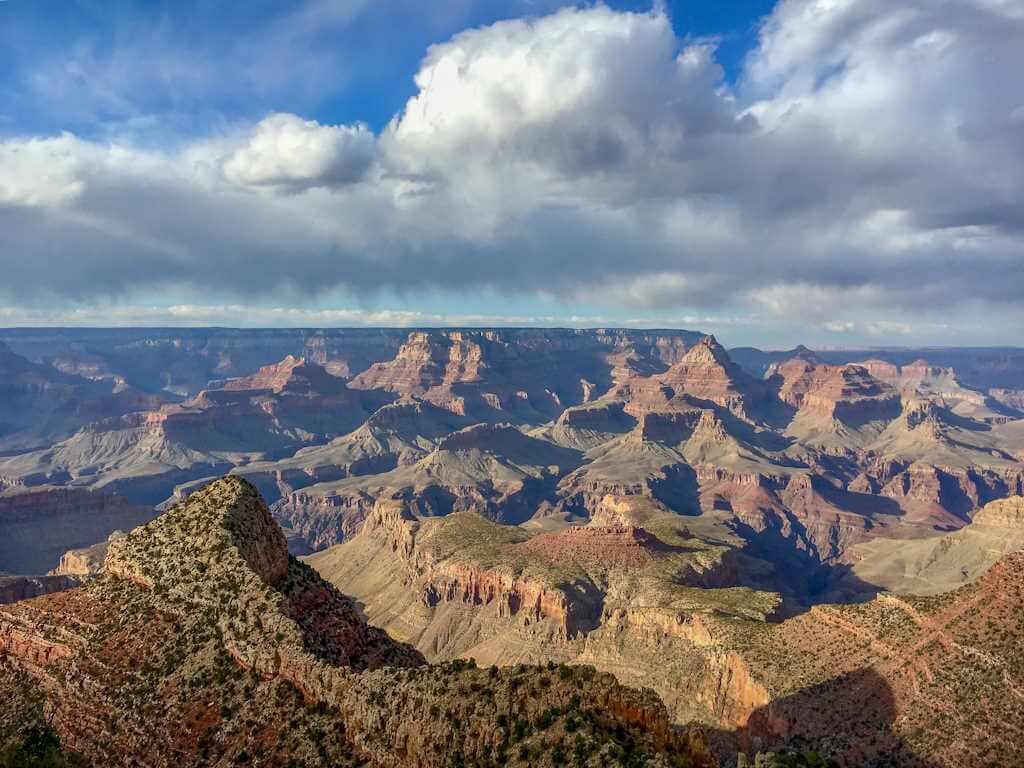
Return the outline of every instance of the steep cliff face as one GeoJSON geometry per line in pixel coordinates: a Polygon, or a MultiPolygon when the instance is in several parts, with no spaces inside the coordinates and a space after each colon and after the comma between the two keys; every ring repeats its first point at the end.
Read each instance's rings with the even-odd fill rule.
{"type": "Polygon", "coordinates": [[[97,576],[101,573],[110,542],[125,535],[122,531],[114,531],[107,540],[88,547],[69,550],[62,557],[57,567],[50,572],[50,576],[69,576],[79,580],[97,576]]]}
{"type": "Polygon", "coordinates": [[[517,419],[536,425],[556,418],[565,408],[588,402],[605,391],[614,379],[641,373],[650,374],[664,370],[667,363],[675,362],[696,336],[689,332],[666,333],[661,335],[623,331],[542,330],[431,331],[411,333],[393,361],[378,364],[353,379],[352,386],[362,389],[381,389],[406,395],[416,395],[456,413],[482,419],[517,419]]]}
{"type": "Polygon", "coordinates": [[[151,508],[132,504],[123,498],[86,489],[64,488],[40,488],[0,494],[0,570],[21,574],[42,575],[57,567],[62,555],[69,549],[86,547],[104,541],[116,530],[129,530],[152,519],[156,514],[151,508]]]}
{"type": "Polygon", "coordinates": [[[434,334],[427,332],[412,332],[401,346],[394,360],[375,364],[352,380],[352,387],[368,389],[381,389],[404,393],[423,393],[432,387],[445,383],[446,366],[451,353],[451,340],[447,334],[434,334]]]}
{"type": "Polygon", "coordinates": [[[763,388],[734,363],[713,337],[708,336],[695,346],[677,363],[659,377],[661,383],[700,400],[707,400],[727,409],[743,414],[765,396],[763,388]]]}
{"type": "Polygon", "coordinates": [[[500,754],[508,765],[558,765],[565,748],[578,749],[583,766],[603,766],[618,749],[611,737],[627,738],[647,765],[668,766],[677,761],[704,768],[716,765],[698,731],[673,728],[655,696],[618,687],[613,678],[588,671],[520,667],[491,672],[464,665],[425,668],[418,654],[363,623],[352,602],[287,555],[284,540],[254,488],[238,478],[227,478],[197,492],[153,522],[110,544],[103,576],[89,586],[0,610],[0,695],[12,705],[0,714],[5,733],[17,733],[26,723],[34,700],[44,705],[65,746],[97,764],[167,766],[210,761],[225,764],[327,761],[335,765],[438,768],[462,761],[477,762],[500,754]]]}
{"type": "Polygon", "coordinates": [[[767,376],[770,380],[776,376],[779,381],[778,396],[786,403],[797,409],[799,417],[821,420],[835,420],[854,427],[858,427],[872,421],[890,421],[900,413],[899,394],[889,385],[873,377],[867,368],[856,365],[832,366],[812,363],[802,359],[795,359],[769,369],[767,376]]]}
{"type": "MultiPolygon", "coordinates": [[[[423,524],[409,512],[408,504],[398,501],[376,503],[362,533],[368,541],[391,553],[405,572],[404,580],[412,594],[428,607],[454,602],[472,606],[493,607],[498,617],[511,619],[524,626],[545,622],[546,631],[564,639],[576,633],[578,605],[572,605],[566,593],[544,582],[504,567],[489,568],[481,563],[459,558],[453,550],[464,528],[473,535],[496,537],[506,546],[513,547],[526,538],[514,528],[505,530],[473,519],[472,515],[462,513],[443,521],[427,521],[423,524]]],[[[315,556],[310,562],[321,562],[315,556]]]]}
{"type": "Polygon", "coordinates": [[[688,410],[701,405],[714,404],[744,419],[749,419],[768,404],[768,391],[764,383],[756,380],[731,361],[725,351],[711,336],[704,338],[686,352],[680,360],[661,373],[648,376],[635,376],[621,381],[608,393],[607,398],[625,402],[627,412],[638,417],[645,413],[688,410]]]}
{"type": "Polygon", "coordinates": [[[340,392],[345,388],[342,380],[330,375],[324,367],[315,363],[309,362],[304,358],[288,355],[279,362],[260,368],[251,376],[228,379],[222,383],[211,382],[211,389],[221,388],[228,391],[241,391],[268,390],[277,394],[282,392],[332,394],[340,392]]]}

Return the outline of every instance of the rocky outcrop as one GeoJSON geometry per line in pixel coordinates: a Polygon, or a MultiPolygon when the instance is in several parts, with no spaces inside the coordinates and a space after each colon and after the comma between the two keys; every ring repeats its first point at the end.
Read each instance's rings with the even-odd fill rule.
{"type": "Polygon", "coordinates": [[[556,533],[540,534],[523,543],[516,546],[516,551],[522,551],[540,559],[553,563],[573,562],[581,565],[608,568],[641,568],[651,563],[669,548],[642,528],[630,525],[591,526],[571,527],[556,533]]]}
{"type": "Polygon", "coordinates": [[[680,361],[658,377],[657,381],[677,394],[684,394],[701,401],[710,402],[745,417],[767,397],[762,385],[731,361],[728,355],[712,336],[708,336],[690,350],[680,361]]]}
{"type": "Polygon", "coordinates": [[[1024,497],[1017,495],[1009,498],[991,502],[976,513],[972,521],[972,526],[976,529],[982,527],[997,529],[1004,529],[1008,531],[1024,531],[1024,497]]]}
{"type": "Polygon", "coordinates": [[[794,359],[769,369],[767,377],[780,379],[778,395],[785,402],[804,414],[826,420],[833,419],[851,425],[858,426],[870,421],[891,420],[900,414],[900,401],[898,393],[890,386],[872,376],[868,368],[857,365],[845,365],[835,366],[813,363],[803,359],[794,359]]]}
{"type": "MultiPolygon", "coordinates": [[[[514,663],[517,653],[541,660],[586,662],[613,673],[628,685],[653,687],[667,702],[673,717],[682,723],[695,717],[716,722],[713,707],[731,712],[746,701],[736,664],[722,672],[719,695],[704,692],[706,670],[719,662],[713,626],[706,621],[707,599],[718,600],[713,610],[765,617],[773,611],[777,599],[742,589],[722,592],[689,589],[684,585],[715,582],[717,565],[691,556],[686,546],[670,546],[638,526],[624,523],[636,511],[628,501],[605,500],[607,523],[529,536],[498,527],[467,514],[443,520],[418,521],[403,504],[378,504],[361,533],[345,545],[311,557],[308,561],[328,577],[354,591],[372,619],[416,643],[429,657],[443,659],[466,654],[490,663],[514,663]],[[680,662],[665,669],[665,653],[679,656],[680,662]],[[417,606],[408,602],[408,595],[418,596],[417,606]]],[[[688,538],[686,528],[678,528],[675,535],[688,538]]]]}
{"type": "Polygon", "coordinates": [[[270,587],[277,586],[288,572],[289,558],[285,538],[280,528],[273,520],[255,488],[239,478],[227,478],[190,495],[184,502],[145,526],[110,542],[104,563],[104,570],[108,575],[150,587],[167,580],[185,584],[192,580],[186,577],[191,562],[181,562],[186,551],[197,564],[216,560],[216,554],[229,549],[243,560],[248,569],[270,587]],[[167,562],[164,554],[178,554],[178,562],[167,562]]]}
{"type": "Polygon", "coordinates": [[[498,617],[514,617],[525,625],[551,619],[562,636],[568,637],[578,630],[572,615],[574,611],[565,594],[548,588],[541,583],[488,569],[472,564],[454,563],[438,568],[429,563],[421,563],[424,601],[427,605],[435,605],[440,602],[459,602],[469,605],[487,606],[493,604],[498,608],[498,617]]]}
{"type": "Polygon", "coordinates": [[[20,621],[16,618],[0,618],[0,654],[6,654],[33,668],[43,669],[60,660],[74,657],[78,649],[69,646],[68,644],[47,639],[43,635],[45,630],[28,621],[20,621]]]}
{"type": "Polygon", "coordinates": [[[329,375],[322,366],[307,363],[304,358],[289,355],[279,362],[262,367],[250,376],[226,380],[222,382],[211,382],[211,389],[219,388],[229,391],[249,391],[268,390],[275,393],[280,393],[286,390],[297,391],[314,391],[325,387],[336,391],[343,388],[341,381],[329,375]]]}
{"type": "Polygon", "coordinates": [[[580,607],[572,605],[565,593],[551,588],[539,581],[524,577],[507,568],[491,569],[473,561],[446,560],[439,563],[429,547],[416,546],[421,523],[409,512],[406,504],[397,501],[377,503],[365,526],[363,535],[380,539],[393,551],[409,575],[410,587],[419,593],[425,605],[434,606],[441,602],[456,602],[476,606],[495,605],[500,617],[512,617],[526,625],[549,619],[564,638],[577,632],[576,614],[580,607]]]}
{"type": "Polygon", "coordinates": [[[89,547],[70,550],[63,555],[57,567],[50,572],[50,576],[68,576],[80,579],[95,577],[101,573],[110,542],[125,535],[122,531],[114,531],[107,540],[89,547]]]}
{"type": "Polygon", "coordinates": [[[649,374],[664,370],[666,362],[674,362],[695,335],[688,332],[658,335],[620,331],[543,330],[418,331],[411,333],[394,360],[373,366],[353,379],[351,386],[362,389],[381,389],[406,395],[415,395],[461,415],[470,415],[483,420],[521,419],[536,425],[557,418],[565,408],[591,401],[615,379],[639,372],[649,374]]]}

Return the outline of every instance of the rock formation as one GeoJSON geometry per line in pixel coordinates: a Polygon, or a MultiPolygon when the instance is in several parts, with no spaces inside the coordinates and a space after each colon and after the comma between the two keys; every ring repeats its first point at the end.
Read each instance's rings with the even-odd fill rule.
{"type": "Polygon", "coordinates": [[[620,381],[607,398],[626,402],[626,412],[636,416],[649,412],[686,410],[712,403],[745,419],[764,406],[768,394],[765,385],[752,377],[730,360],[726,352],[713,337],[707,336],[694,346],[677,362],[662,373],[651,376],[636,376],[620,381]]]}
{"type": "MultiPolygon", "coordinates": [[[[1013,393],[1024,390],[1024,358],[1013,350],[725,351],[714,339],[687,332],[526,329],[275,331],[3,331],[0,369],[8,372],[0,414],[0,506],[19,495],[67,493],[65,513],[33,512],[20,540],[0,537],[0,571],[75,575],[6,579],[0,595],[18,599],[93,578],[83,590],[41,598],[47,630],[19,624],[11,635],[23,658],[89,672],[74,679],[108,697],[64,735],[111,731],[104,718],[127,689],[109,687],[110,647],[81,628],[110,601],[139,636],[138,658],[178,659],[164,688],[144,688],[146,702],[206,687],[203,681],[240,665],[258,672],[253,701],[237,690],[215,700],[233,713],[182,751],[235,759],[234,738],[250,759],[273,740],[245,730],[257,707],[291,719],[268,695],[287,684],[364,718],[341,734],[328,711],[305,723],[335,735],[323,745],[334,761],[376,760],[389,748],[420,756],[424,742],[378,703],[384,671],[363,671],[366,699],[339,699],[331,667],[375,667],[371,639],[351,605],[282,553],[284,540],[298,554],[342,544],[312,557],[325,574],[360,600],[368,617],[433,660],[593,665],[632,686],[656,688],[677,724],[698,720],[723,731],[713,736],[724,756],[794,742],[810,732],[789,722],[806,711],[814,740],[849,736],[840,716],[812,713],[839,690],[840,712],[864,714],[854,728],[903,758],[912,750],[950,765],[969,765],[976,752],[926,748],[934,722],[960,727],[942,708],[961,707],[948,679],[933,691],[923,668],[915,684],[897,677],[897,662],[963,665],[965,679],[1001,674],[1013,654],[969,634],[954,620],[936,649],[903,644],[901,605],[872,600],[881,587],[926,597],[906,599],[924,619],[940,592],[974,581],[1018,548],[1011,497],[1024,495],[1024,423],[1013,393]],[[181,556],[176,522],[110,545],[114,574],[94,576],[106,535],[138,524],[119,520],[85,537],[78,495],[99,492],[162,508],[203,503],[210,478],[228,473],[231,488],[259,487],[285,529],[283,538],[259,515],[243,517],[264,548],[204,529],[240,558],[225,572],[191,539],[181,556]],[[198,574],[211,575],[227,591],[246,586],[238,611],[195,597],[198,574]],[[185,624],[221,651],[173,650],[168,627],[185,624]],[[867,642],[866,668],[846,668],[815,646],[814,635],[853,656],[867,642]],[[284,636],[274,654],[247,638],[266,637],[256,620],[284,636]],[[14,568],[15,558],[48,547],[42,567],[14,568]],[[370,723],[391,740],[386,747],[365,741],[370,723]],[[190,570],[163,573],[171,552],[190,570]],[[129,541],[154,546],[151,559],[129,541]],[[854,627],[832,635],[835,619],[854,627]],[[63,611],[78,624],[54,620],[63,611]]],[[[426,693],[403,678],[398,699],[420,731],[444,716],[477,722],[470,708],[493,706],[470,696],[431,715],[426,693]]],[[[503,673],[463,670],[468,685],[492,686],[496,702],[513,689],[503,673]]],[[[304,725],[299,744],[279,748],[300,761],[319,751],[304,725]]],[[[848,740],[825,744],[842,760],[875,759],[848,740]]],[[[477,749],[502,747],[479,726],[465,732],[477,749]]],[[[984,694],[1014,699],[1013,674],[1005,690],[989,679],[984,694]]],[[[144,663],[125,659],[110,667],[128,680],[144,663]]],[[[543,759],[528,745],[526,762],[556,761],[552,734],[543,759]]],[[[1020,637],[1004,615],[986,615],[1001,632],[1020,637]]],[[[150,744],[117,715],[117,727],[150,744]]],[[[201,721],[217,719],[188,699],[201,721]]],[[[20,661],[10,680],[33,673],[20,661]]]]}
{"type": "Polygon", "coordinates": [[[670,515],[647,520],[663,537],[632,525],[594,525],[535,535],[492,523],[470,512],[419,521],[402,502],[379,502],[360,533],[347,543],[308,558],[308,562],[333,583],[342,584],[364,604],[368,619],[413,644],[431,660],[471,657],[482,663],[504,665],[540,661],[589,663],[620,675],[629,685],[652,687],[663,697],[679,723],[706,715],[705,706],[720,707],[736,693],[728,686],[718,694],[705,691],[703,677],[706,658],[691,645],[702,637],[702,616],[718,613],[763,618],[775,609],[777,597],[742,588],[714,589],[733,575],[721,558],[723,552],[696,539],[670,515]],[[664,654],[670,647],[675,657],[670,666],[664,654]]]}
{"type": "Polygon", "coordinates": [[[659,332],[505,329],[413,332],[162,334],[127,344],[115,359],[101,333],[81,349],[54,336],[24,336],[18,349],[41,353],[48,338],[66,368],[79,359],[80,370],[104,382],[140,382],[142,369],[126,374],[128,359],[155,366],[159,350],[169,366],[188,365],[215,375],[191,389],[189,400],[87,425],[72,437],[39,450],[0,459],[0,486],[74,485],[97,488],[151,505],[165,505],[219,474],[233,472],[251,479],[271,501],[297,551],[322,548],[354,534],[378,499],[400,497],[425,516],[472,509],[499,521],[552,526],[588,521],[604,497],[634,495],[663,511],[714,518],[715,536],[738,535],[759,554],[825,578],[832,565],[851,562],[849,548],[867,538],[916,538],[963,524],[986,502],[1017,492],[1023,480],[1024,422],[1008,407],[962,385],[950,367],[907,359],[843,362],[799,348],[789,353],[737,353],[768,379],[751,376],[712,338],[686,332],[659,332]],[[498,443],[510,432],[476,427],[476,445],[458,447],[447,435],[479,425],[516,427],[531,440],[530,456],[510,456],[498,443]],[[364,369],[353,368],[357,359],[371,360],[364,369]]]}
{"type": "Polygon", "coordinates": [[[797,409],[798,414],[821,420],[835,420],[855,427],[871,421],[890,421],[898,415],[900,408],[899,396],[892,387],[871,375],[868,367],[853,365],[832,366],[813,363],[797,358],[769,369],[768,378],[778,377],[780,381],[778,392],[780,399],[797,409]]]}
{"type": "Polygon", "coordinates": [[[125,535],[122,531],[115,531],[107,540],[87,547],[70,550],[64,553],[57,567],[50,572],[50,576],[67,576],[79,579],[91,578],[99,575],[102,570],[110,542],[125,535]]]}
{"type": "Polygon", "coordinates": [[[478,424],[439,438],[430,452],[406,454],[415,461],[378,474],[352,476],[295,491],[274,506],[275,516],[305,538],[315,550],[341,541],[357,532],[378,499],[405,498],[420,516],[439,516],[461,511],[474,511],[501,522],[518,523],[530,518],[544,499],[553,498],[557,480],[581,461],[579,453],[530,436],[508,424],[478,424]]]}

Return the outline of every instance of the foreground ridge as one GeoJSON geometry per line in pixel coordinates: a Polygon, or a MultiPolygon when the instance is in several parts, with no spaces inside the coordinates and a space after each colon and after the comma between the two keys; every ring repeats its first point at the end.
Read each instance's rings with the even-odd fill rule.
{"type": "Polygon", "coordinates": [[[364,623],[352,602],[288,554],[284,538],[255,488],[237,476],[213,482],[149,524],[111,542],[101,578],[85,587],[5,607],[0,614],[0,700],[11,703],[0,716],[0,732],[14,736],[44,716],[54,725],[65,748],[98,765],[371,765],[375,766],[524,765],[629,765],[640,759],[653,766],[716,766],[699,731],[673,727],[655,694],[627,689],[589,668],[529,667],[481,670],[464,662],[428,667],[417,652],[364,623]]]}

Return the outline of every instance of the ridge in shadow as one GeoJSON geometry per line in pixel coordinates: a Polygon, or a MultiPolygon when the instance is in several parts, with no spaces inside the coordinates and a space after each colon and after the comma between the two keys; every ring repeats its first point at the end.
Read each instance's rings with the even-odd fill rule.
{"type": "Polygon", "coordinates": [[[733,730],[708,730],[708,737],[724,768],[736,766],[738,753],[752,757],[759,752],[778,752],[813,753],[841,768],[954,768],[919,756],[896,730],[895,725],[899,713],[894,693],[888,681],[873,668],[864,667],[781,698],[754,711],[744,727],[733,730]]]}

